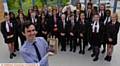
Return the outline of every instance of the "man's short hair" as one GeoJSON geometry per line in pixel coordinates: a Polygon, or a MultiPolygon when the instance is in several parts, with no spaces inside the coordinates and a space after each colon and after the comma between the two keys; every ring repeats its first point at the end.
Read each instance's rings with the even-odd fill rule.
{"type": "Polygon", "coordinates": [[[22,28],[22,32],[25,33],[25,28],[29,28],[29,26],[33,25],[36,26],[32,23],[33,22],[27,21],[23,24],[22,28]]]}

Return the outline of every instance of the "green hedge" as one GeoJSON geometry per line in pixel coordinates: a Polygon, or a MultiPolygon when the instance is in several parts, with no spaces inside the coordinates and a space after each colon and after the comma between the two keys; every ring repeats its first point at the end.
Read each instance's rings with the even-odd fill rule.
{"type": "MultiPolygon", "coordinates": [[[[17,16],[17,12],[20,7],[20,0],[8,0],[8,7],[10,11],[13,11],[17,16]]],[[[32,5],[32,0],[22,0],[23,4],[22,2],[22,7],[24,11],[25,15],[27,15],[28,8],[29,9],[32,5]]],[[[57,4],[57,0],[52,0],[47,0],[48,7],[49,6],[56,6],[57,4]]],[[[35,0],[35,6],[36,4],[39,8],[43,6],[44,3],[42,2],[45,0],[35,0]]],[[[61,2],[59,3],[63,6],[66,5],[66,4],[69,0],[58,0],[59,1],[61,2]]]]}

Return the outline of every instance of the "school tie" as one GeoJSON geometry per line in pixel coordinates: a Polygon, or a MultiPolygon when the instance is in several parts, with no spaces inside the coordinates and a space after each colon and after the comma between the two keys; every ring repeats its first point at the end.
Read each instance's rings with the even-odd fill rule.
{"type": "Polygon", "coordinates": [[[107,16],[105,23],[104,24],[108,23],[109,16],[108,18],[107,16]]]}
{"type": "Polygon", "coordinates": [[[95,26],[94,32],[97,33],[97,23],[96,21],[95,26]]]}
{"type": "Polygon", "coordinates": [[[9,21],[8,23],[9,29],[11,32],[12,28],[11,23],[9,21]]]}
{"type": "Polygon", "coordinates": [[[63,29],[65,29],[65,21],[63,21],[63,29]]]}
{"type": "Polygon", "coordinates": [[[104,15],[101,11],[101,17],[104,17],[104,15]]]}
{"type": "Polygon", "coordinates": [[[41,56],[37,46],[36,47],[36,42],[34,42],[33,45],[35,49],[39,62],[41,60],[41,56]]]}

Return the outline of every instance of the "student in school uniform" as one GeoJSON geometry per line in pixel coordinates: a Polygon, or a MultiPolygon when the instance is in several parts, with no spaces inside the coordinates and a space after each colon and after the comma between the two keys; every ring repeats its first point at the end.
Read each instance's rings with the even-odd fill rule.
{"type": "Polygon", "coordinates": [[[76,52],[76,44],[78,43],[75,43],[75,29],[74,31],[75,27],[75,23],[76,23],[74,16],[75,18],[74,13],[72,13],[70,19],[69,24],[68,22],[68,26],[67,29],[68,27],[68,32],[70,43],[70,51],[76,52]]]}
{"type": "Polygon", "coordinates": [[[66,18],[66,31],[67,29],[66,33],[67,31],[66,39],[66,43],[69,44],[71,43],[68,41],[70,41],[69,38],[69,31],[70,25],[69,27],[70,22],[71,12],[72,14],[71,9],[70,7],[67,7],[67,11],[65,13],[64,11],[66,18]]]}
{"type": "Polygon", "coordinates": [[[106,44],[107,37],[106,36],[107,34],[106,33],[107,29],[106,28],[107,24],[111,21],[111,16],[110,18],[111,14],[111,11],[109,10],[107,10],[105,11],[106,15],[105,19],[103,23],[104,24],[103,31],[103,38],[101,42],[102,46],[103,44],[103,49],[101,53],[105,53],[106,51],[106,46],[107,42],[106,44]]]}
{"type": "Polygon", "coordinates": [[[59,22],[58,26],[60,38],[61,46],[61,51],[66,51],[66,25],[65,14],[62,14],[61,16],[61,20],[59,22]]]}
{"type": "Polygon", "coordinates": [[[24,35],[22,33],[22,27],[25,22],[26,22],[27,18],[23,13],[18,13],[17,18],[16,16],[17,24],[17,28],[19,28],[19,30],[17,30],[18,36],[20,37],[21,45],[23,45],[25,40],[26,40],[24,35]]]}
{"type": "Polygon", "coordinates": [[[105,4],[100,4],[99,9],[99,11],[100,21],[103,23],[105,19],[106,15],[105,10],[106,12],[106,9],[105,4]]]}
{"type": "Polygon", "coordinates": [[[19,51],[19,47],[18,38],[18,33],[17,22],[15,16],[16,15],[12,12],[9,12],[10,20],[11,21],[12,21],[15,26],[14,25],[15,29],[15,37],[14,44],[15,42],[14,46],[15,45],[14,51],[19,51]]]}
{"type": "Polygon", "coordinates": [[[48,25],[46,18],[45,17],[45,13],[43,11],[41,14],[39,27],[38,30],[38,35],[44,37],[47,41],[48,29],[47,23],[48,25]]]}
{"type": "Polygon", "coordinates": [[[98,14],[95,14],[93,17],[93,21],[90,28],[90,32],[91,32],[90,36],[91,46],[92,44],[92,48],[93,54],[92,52],[91,57],[94,57],[93,61],[97,61],[99,59],[99,55],[101,43],[99,42],[101,42],[101,38],[103,29],[103,24],[99,21],[100,17],[98,14]]]}
{"type": "Polygon", "coordinates": [[[114,47],[117,43],[117,35],[119,31],[120,23],[118,21],[118,15],[115,13],[114,12],[111,16],[111,23],[110,21],[107,25],[107,36],[106,34],[107,38],[107,54],[105,58],[106,61],[110,62],[112,58],[112,55],[114,47]]]}
{"type": "Polygon", "coordinates": [[[88,32],[89,24],[91,24],[86,21],[88,20],[85,20],[85,13],[81,13],[80,16],[80,20],[76,23],[75,28],[76,26],[77,30],[75,33],[77,32],[78,33],[77,37],[78,35],[79,40],[80,52],[79,50],[80,55],[81,53],[84,54],[85,54],[85,46],[88,45],[88,32]],[[82,41],[83,39],[83,43],[82,41]]]}
{"type": "Polygon", "coordinates": [[[14,59],[12,58],[17,56],[16,55],[14,52],[14,44],[15,34],[15,30],[14,26],[15,26],[12,21],[11,21],[8,13],[4,13],[5,21],[1,23],[1,31],[5,42],[8,46],[10,54],[10,59],[14,59]]]}

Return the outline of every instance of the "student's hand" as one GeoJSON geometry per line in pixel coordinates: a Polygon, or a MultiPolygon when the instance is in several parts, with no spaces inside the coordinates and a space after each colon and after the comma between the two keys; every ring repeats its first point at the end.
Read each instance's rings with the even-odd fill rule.
{"type": "Polygon", "coordinates": [[[108,38],[109,42],[112,42],[112,38],[108,38]]]}
{"type": "Polygon", "coordinates": [[[49,57],[50,56],[54,56],[55,54],[52,52],[48,52],[49,57]]]}
{"type": "Polygon", "coordinates": [[[70,34],[71,36],[75,36],[74,35],[71,31],[70,34]]]}
{"type": "Polygon", "coordinates": [[[61,36],[65,36],[65,33],[61,33],[60,32],[61,36]]]}
{"type": "Polygon", "coordinates": [[[45,31],[44,33],[46,36],[47,32],[47,31],[45,31]]]}
{"type": "Polygon", "coordinates": [[[56,31],[59,29],[55,28],[52,30],[56,31]]]}
{"type": "Polygon", "coordinates": [[[46,32],[42,31],[43,34],[46,32]]]}
{"type": "Polygon", "coordinates": [[[15,35],[11,35],[6,37],[8,38],[8,39],[13,37],[15,35]]]}
{"type": "Polygon", "coordinates": [[[83,37],[83,35],[84,34],[80,33],[80,37],[83,37]]]}

